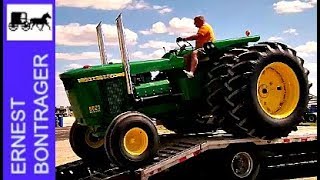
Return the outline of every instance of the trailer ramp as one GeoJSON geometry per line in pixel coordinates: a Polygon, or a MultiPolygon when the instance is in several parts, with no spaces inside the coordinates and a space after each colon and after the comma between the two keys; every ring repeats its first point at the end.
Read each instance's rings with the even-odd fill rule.
{"type": "MultiPolygon", "coordinates": [[[[219,130],[215,132],[183,135],[179,134],[163,134],[160,136],[161,146],[157,155],[150,164],[135,170],[122,169],[113,165],[113,164],[93,162],[87,162],[80,160],[69,163],[56,167],[56,179],[58,180],[62,179],[73,180],[99,180],[132,179],[138,179],[145,180],[152,176],[167,170],[171,167],[175,166],[204,152],[214,149],[220,149],[222,150],[233,144],[240,144],[249,143],[254,144],[259,147],[259,146],[268,147],[268,145],[275,145],[280,144],[280,145],[310,142],[316,142],[317,140],[316,127],[313,130],[306,133],[296,132],[293,133],[287,137],[270,140],[264,140],[256,138],[242,138],[244,139],[235,138],[231,135],[219,130]]],[[[305,153],[294,153],[288,154],[281,152],[282,153],[271,154],[265,157],[269,158],[271,163],[266,167],[271,168],[283,166],[282,160],[294,159],[292,157],[301,157],[301,162],[290,162],[286,164],[291,165],[305,163],[316,163],[317,152],[305,153]],[[287,157],[285,158],[279,158],[281,157],[287,157]]]]}

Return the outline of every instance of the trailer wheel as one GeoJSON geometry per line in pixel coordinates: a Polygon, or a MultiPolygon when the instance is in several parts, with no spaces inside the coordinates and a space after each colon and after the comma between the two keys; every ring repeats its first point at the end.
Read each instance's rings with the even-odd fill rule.
{"type": "Polygon", "coordinates": [[[158,149],[159,143],[159,139],[156,127],[152,122],[150,118],[138,112],[129,112],[120,115],[115,118],[112,123],[108,128],[105,137],[105,149],[106,153],[110,160],[120,167],[133,168],[138,167],[147,163],[151,161],[156,153],[158,149]]]}
{"type": "Polygon", "coordinates": [[[306,114],[305,117],[306,121],[309,122],[313,123],[316,122],[317,118],[315,114],[306,114]]]}
{"type": "Polygon", "coordinates": [[[103,158],[105,155],[103,147],[104,142],[103,139],[92,136],[92,132],[89,127],[80,125],[76,122],[74,122],[70,130],[69,139],[70,144],[72,149],[76,155],[83,159],[88,160],[100,160],[102,156],[103,158]]]}
{"type": "Polygon", "coordinates": [[[225,175],[230,177],[227,178],[230,179],[234,179],[249,180],[256,179],[259,173],[260,169],[260,163],[257,158],[255,154],[253,152],[245,151],[239,151],[237,152],[235,151],[227,155],[227,161],[225,164],[225,175]]]}
{"type": "Polygon", "coordinates": [[[228,79],[225,84],[224,98],[227,112],[226,113],[225,125],[228,132],[239,136],[247,136],[260,137],[266,139],[271,139],[286,136],[293,130],[297,129],[297,126],[302,120],[303,115],[307,106],[309,90],[310,86],[307,78],[309,71],[303,67],[304,60],[296,56],[296,52],[285,45],[280,43],[274,43],[266,42],[248,47],[248,51],[235,56],[235,63],[228,70],[228,79]]]}

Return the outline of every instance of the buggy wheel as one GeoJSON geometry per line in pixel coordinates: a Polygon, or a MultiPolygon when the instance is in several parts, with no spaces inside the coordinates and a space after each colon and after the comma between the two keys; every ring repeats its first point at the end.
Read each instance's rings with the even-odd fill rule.
{"type": "Polygon", "coordinates": [[[30,23],[26,22],[22,27],[22,28],[24,31],[28,31],[30,28],[30,23]]]}
{"type": "Polygon", "coordinates": [[[10,23],[9,24],[9,29],[12,31],[16,31],[18,29],[18,25],[17,25],[10,23]]]}

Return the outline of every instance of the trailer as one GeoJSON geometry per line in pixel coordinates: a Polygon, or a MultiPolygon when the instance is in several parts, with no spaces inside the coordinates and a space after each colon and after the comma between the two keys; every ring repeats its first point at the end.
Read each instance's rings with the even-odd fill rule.
{"type": "Polygon", "coordinates": [[[202,179],[206,178],[200,176],[215,176],[219,173],[229,179],[255,179],[267,169],[279,169],[287,167],[297,167],[295,168],[307,167],[309,170],[316,167],[318,154],[317,151],[317,133],[316,126],[305,127],[299,126],[297,131],[293,132],[286,137],[279,138],[272,140],[265,140],[257,138],[235,138],[231,135],[221,130],[215,132],[192,134],[184,134],[166,133],[160,135],[160,142],[161,146],[156,156],[151,163],[145,166],[134,169],[119,168],[111,163],[95,162],[80,160],[61,165],[56,167],[56,180],[64,179],[101,180],[130,179],[138,179],[142,180],[153,179],[170,179],[174,177],[178,177],[178,173],[190,178],[196,173],[191,170],[198,170],[197,178],[202,179]],[[221,171],[214,167],[222,169],[221,171]]]}

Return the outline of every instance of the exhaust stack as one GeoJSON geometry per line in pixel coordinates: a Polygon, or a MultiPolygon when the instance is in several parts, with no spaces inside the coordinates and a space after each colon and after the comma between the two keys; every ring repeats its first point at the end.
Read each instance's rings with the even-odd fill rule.
{"type": "Polygon", "coordinates": [[[128,94],[134,95],[133,94],[133,87],[131,79],[130,67],[128,55],[126,47],[124,31],[123,32],[122,14],[118,14],[120,15],[116,18],[116,23],[118,35],[119,44],[121,56],[123,66],[126,79],[127,89],[128,94]]]}
{"type": "Polygon", "coordinates": [[[96,29],[97,33],[98,43],[100,54],[101,64],[109,64],[108,59],[107,61],[107,57],[105,45],[104,41],[105,42],[103,33],[101,25],[101,21],[97,26],[96,29]]]}

